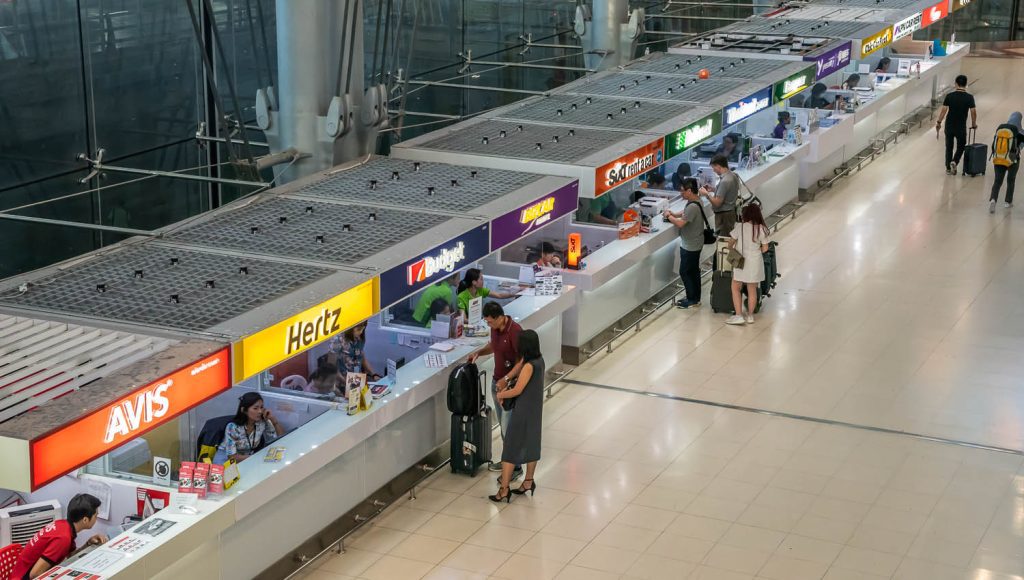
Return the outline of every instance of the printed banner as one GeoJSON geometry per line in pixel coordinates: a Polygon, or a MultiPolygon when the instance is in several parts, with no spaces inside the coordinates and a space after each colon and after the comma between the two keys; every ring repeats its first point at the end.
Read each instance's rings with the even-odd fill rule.
{"type": "Polygon", "coordinates": [[[491,252],[495,251],[535,231],[561,217],[576,211],[578,203],[579,184],[578,181],[563,187],[543,197],[491,221],[491,252]]]}

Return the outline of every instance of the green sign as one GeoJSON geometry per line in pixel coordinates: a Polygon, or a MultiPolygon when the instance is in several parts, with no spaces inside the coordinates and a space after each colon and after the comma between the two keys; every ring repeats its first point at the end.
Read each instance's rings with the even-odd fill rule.
{"type": "Polygon", "coordinates": [[[670,159],[697,145],[703,141],[721,132],[722,131],[721,110],[715,112],[665,137],[666,159],[670,159]]]}
{"type": "Polygon", "coordinates": [[[802,91],[810,86],[815,81],[816,71],[816,66],[812,66],[774,84],[774,101],[778,103],[802,91]]]}

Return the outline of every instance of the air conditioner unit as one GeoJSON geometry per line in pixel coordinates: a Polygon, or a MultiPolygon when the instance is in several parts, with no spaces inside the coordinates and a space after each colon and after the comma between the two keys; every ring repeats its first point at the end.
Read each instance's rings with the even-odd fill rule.
{"type": "Polygon", "coordinates": [[[0,510],[0,548],[12,544],[26,545],[39,530],[62,517],[62,509],[60,503],[54,499],[49,501],[16,506],[0,510]]]}

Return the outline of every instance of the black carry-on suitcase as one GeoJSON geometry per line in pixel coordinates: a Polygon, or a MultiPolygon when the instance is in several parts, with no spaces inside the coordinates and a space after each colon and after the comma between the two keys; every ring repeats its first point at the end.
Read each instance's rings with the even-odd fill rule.
{"type": "Polygon", "coordinates": [[[475,476],[479,468],[491,462],[492,444],[491,411],[487,404],[483,388],[487,374],[479,372],[478,367],[472,363],[466,363],[455,367],[449,377],[447,400],[448,407],[451,412],[450,464],[452,472],[475,476]]]}
{"type": "Polygon", "coordinates": [[[968,135],[968,144],[965,149],[963,167],[963,174],[971,176],[984,175],[985,173],[988,160],[988,148],[987,144],[976,142],[977,129],[970,129],[968,135]]]}
{"type": "Polygon", "coordinates": [[[777,254],[776,250],[777,242],[769,242],[769,248],[767,252],[763,253],[765,274],[765,279],[761,285],[761,291],[762,297],[769,297],[772,290],[777,286],[777,280],[781,275],[778,270],[777,254]]]}

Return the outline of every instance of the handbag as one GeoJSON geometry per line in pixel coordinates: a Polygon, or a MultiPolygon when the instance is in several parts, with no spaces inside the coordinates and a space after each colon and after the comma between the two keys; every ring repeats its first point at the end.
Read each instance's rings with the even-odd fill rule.
{"type": "Polygon", "coordinates": [[[691,201],[686,205],[697,204],[705,225],[703,232],[703,244],[707,245],[716,243],[717,237],[714,230],[711,226],[705,213],[699,203],[691,201]]]}
{"type": "MultiPolygon", "coordinates": [[[[735,269],[743,269],[745,262],[745,258],[742,251],[737,251],[735,247],[731,247],[726,257],[726,259],[731,266],[735,269]]],[[[743,243],[743,229],[741,224],[740,238],[741,248],[743,243]]]]}

